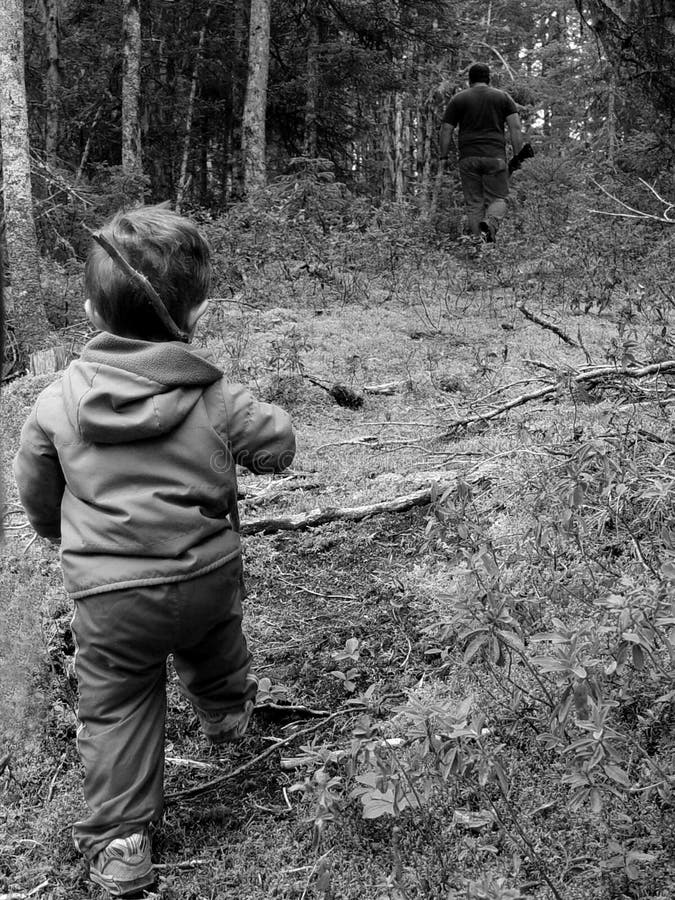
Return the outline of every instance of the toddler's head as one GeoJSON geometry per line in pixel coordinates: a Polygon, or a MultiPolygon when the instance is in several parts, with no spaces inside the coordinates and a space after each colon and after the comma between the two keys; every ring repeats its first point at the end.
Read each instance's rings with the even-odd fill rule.
{"type": "MultiPolygon", "coordinates": [[[[101,229],[100,234],[112,244],[133,268],[145,276],[158,294],[171,317],[181,331],[190,332],[205,307],[211,274],[210,253],[208,245],[193,223],[163,206],[146,206],[118,213],[101,229]]],[[[142,288],[134,284],[123,270],[99,244],[93,243],[85,265],[85,289],[87,298],[86,313],[117,335],[151,341],[164,341],[172,339],[142,288]]]]}

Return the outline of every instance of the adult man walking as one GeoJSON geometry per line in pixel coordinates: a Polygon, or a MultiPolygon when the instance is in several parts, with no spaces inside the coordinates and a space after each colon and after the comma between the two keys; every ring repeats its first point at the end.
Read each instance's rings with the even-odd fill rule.
{"type": "Polygon", "coordinates": [[[490,87],[490,69],[485,63],[474,63],[469,70],[469,87],[456,94],[446,108],[440,132],[440,159],[446,160],[453,145],[454,130],[458,129],[459,172],[467,211],[468,223],[471,234],[489,243],[493,243],[500,224],[506,213],[509,189],[506,153],[505,126],[507,126],[514,154],[519,154],[524,142],[519,115],[514,101],[506,92],[490,87]]]}

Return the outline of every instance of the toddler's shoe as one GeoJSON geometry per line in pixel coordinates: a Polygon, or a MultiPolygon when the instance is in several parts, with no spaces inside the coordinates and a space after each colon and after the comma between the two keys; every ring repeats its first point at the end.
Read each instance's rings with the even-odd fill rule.
{"type": "Polygon", "coordinates": [[[202,731],[210,743],[215,744],[238,741],[242,739],[247,729],[249,721],[255,705],[253,700],[247,700],[242,710],[223,712],[206,711],[194,706],[195,711],[199,720],[202,731]]]}
{"type": "Polygon", "coordinates": [[[113,897],[127,897],[153,885],[155,880],[151,859],[149,838],[146,830],[121,838],[114,839],[96,855],[90,864],[90,880],[102,887],[113,897]]]}
{"type": "Polygon", "coordinates": [[[250,718],[255,706],[255,697],[258,686],[258,679],[254,674],[249,672],[246,677],[248,687],[246,693],[252,694],[252,699],[246,700],[242,708],[238,710],[220,711],[205,711],[193,703],[193,707],[199,720],[202,731],[211,744],[240,741],[242,739],[247,729],[250,718]]]}

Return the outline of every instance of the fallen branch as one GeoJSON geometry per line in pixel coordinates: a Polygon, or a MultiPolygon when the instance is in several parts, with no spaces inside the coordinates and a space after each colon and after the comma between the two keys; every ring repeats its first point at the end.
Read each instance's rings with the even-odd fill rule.
{"type": "Polygon", "coordinates": [[[348,709],[340,710],[282,740],[276,742],[265,750],[245,763],[230,771],[207,782],[189,789],[168,794],[165,798],[166,805],[182,801],[214,791],[228,781],[238,776],[273,754],[280,748],[294,741],[299,738],[312,733],[329,722],[341,716],[357,712],[363,712],[365,707],[355,707],[348,709]]]}
{"type": "Polygon", "coordinates": [[[527,309],[523,302],[516,304],[516,308],[528,319],[541,327],[554,333],[570,346],[579,347],[580,345],[570,337],[561,329],[557,326],[542,319],[527,309]]]}
{"type": "Polygon", "coordinates": [[[275,480],[264,486],[261,490],[250,493],[246,490],[239,489],[238,494],[238,500],[250,507],[263,504],[269,502],[275,501],[286,494],[298,490],[317,490],[325,487],[325,483],[313,481],[298,481],[291,479],[275,480]]]}
{"type": "MultiPolygon", "coordinates": [[[[254,520],[242,523],[241,530],[242,535],[259,534],[268,534],[280,531],[294,531],[308,529],[334,521],[359,521],[375,515],[397,512],[404,512],[416,507],[427,505],[431,502],[432,491],[437,488],[429,486],[411,494],[397,497],[393,499],[355,507],[336,507],[318,508],[306,513],[302,513],[285,517],[254,520]]],[[[447,490],[451,483],[437,486],[442,491],[447,490]]]]}
{"type": "MultiPolygon", "coordinates": [[[[589,371],[583,372],[571,378],[569,382],[578,384],[596,382],[611,376],[620,376],[632,379],[637,379],[659,374],[675,373],[675,360],[668,360],[642,367],[618,367],[608,366],[595,368],[589,371]]],[[[525,393],[486,413],[469,416],[456,420],[450,424],[450,428],[441,437],[452,438],[456,429],[480,422],[484,422],[497,417],[517,407],[553,394],[558,390],[558,385],[553,384],[532,392],[525,393]]]]}

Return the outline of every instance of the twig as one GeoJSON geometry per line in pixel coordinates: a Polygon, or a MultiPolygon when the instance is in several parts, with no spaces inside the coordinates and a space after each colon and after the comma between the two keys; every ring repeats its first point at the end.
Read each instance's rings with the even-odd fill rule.
{"type": "Polygon", "coordinates": [[[310,884],[312,878],[322,862],[325,860],[328,855],[333,852],[333,848],[330,848],[329,850],[317,859],[312,868],[309,874],[305,888],[301,896],[300,900],[305,900],[310,884]]]}
{"type": "Polygon", "coordinates": [[[23,549],[22,554],[26,554],[32,545],[37,539],[38,536],[36,532],[30,540],[23,549]]]}
{"type": "Polygon", "coordinates": [[[534,381],[541,381],[545,379],[534,377],[532,378],[528,378],[506,384],[498,387],[483,396],[472,401],[471,405],[475,407],[484,404],[490,398],[523,384],[530,384],[534,381]]]}
{"type": "Polygon", "coordinates": [[[172,765],[200,769],[207,770],[220,769],[220,767],[214,764],[192,759],[169,756],[165,757],[165,762],[172,765]]]}
{"type": "Polygon", "coordinates": [[[250,506],[260,505],[268,502],[276,500],[287,493],[298,490],[317,490],[325,487],[325,483],[321,482],[299,481],[294,481],[291,479],[282,479],[279,481],[272,481],[260,490],[254,493],[248,493],[245,491],[238,492],[238,500],[250,506]]]}
{"type": "Polygon", "coordinates": [[[348,439],[322,444],[316,448],[316,452],[325,449],[335,447],[348,445],[353,446],[370,446],[378,444],[378,437],[374,435],[365,435],[354,439],[348,439]]]}
{"type": "Polygon", "coordinates": [[[235,778],[273,754],[277,749],[294,741],[298,738],[312,733],[336,718],[356,712],[362,712],[366,707],[355,707],[338,711],[319,721],[296,732],[287,738],[276,742],[271,746],[245,763],[231,771],[193,788],[168,794],[165,799],[167,805],[212,792],[231,779],[235,778]]]}
{"type": "Polygon", "coordinates": [[[49,881],[47,880],[38,885],[27,893],[19,892],[13,892],[0,894],[0,900],[26,900],[31,897],[34,896],[41,891],[49,886],[49,881]]]}
{"type": "Polygon", "coordinates": [[[212,860],[199,858],[193,859],[182,862],[159,864],[154,864],[154,870],[164,871],[176,869],[188,869],[203,865],[207,865],[212,864],[212,860]]]}
{"type": "Polygon", "coordinates": [[[292,714],[297,716],[312,717],[325,717],[330,714],[325,710],[314,709],[303,705],[268,702],[262,702],[256,706],[256,713],[261,713],[269,710],[287,715],[292,714]]]}
{"type": "Polygon", "coordinates": [[[545,329],[552,331],[566,343],[571,346],[576,347],[580,347],[580,345],[570,337],[561,329],[557,326],[542,319],[527,309],[524,303],[521,302],[516,304],[516,307],[526,318],[545,329]]]}
{"type": "Polygon", "coordinates": [[[559,371],[559,367],[550,364],[542,361],[529,358],[526,358],[522,361],[526,364],[531,365],[538,367],[543,368],[549,371],[555,372],[559,371]]]}
{"type": "Polygon", "coordinates": [[[365,393],[380,395],[392,395],[406,386],[407,382],[405,381],[397,381],[380,384],[381,385],[364,385],[363,389],[365,393]]]}
{"type": "Polygon", "coordinates": [[[590,212],[603,215],[648,221],[658,222],[664,224],[675,225],[675,218],[672,218],[670,214],[675,207],[675,205],[661,196],[650,184],[640,177],[639,180],[665,207],[664,212],[660,215],[648,213],[630,206],[611,193],[598,182],[594,179],[590,179],[602,192],[612,200],[628,212],[612,212],[603,210],[591,209],[590,212]]]}
{"type": "Polygon", "coordinates": [[[297,590],[325,599],[336,599],[352,601],[356,601],[358,598],[352,595],[333,594],[324,592],[315,591],[300,584],[289,582],[284,580],[286,585],[297,590]]]}
{"type": "Polygon", "coordinates": [[[47,803],[51,802],[57,778],[65,762],[67,754],[67,750],[62,756],[57,766],[53,776],[50,783],[47,796],[47,803]]]}
{"type": "Polygon", "coordinates": [[[107,238],[99,232],[94,232],[85,225],[85,228],[96,242],[100,245],[124,273],[128,276],[132,283],[142,291],[150,301],[153,308],[162,323],[172,337],[184,342],[188,342],[189,336],[178,327],[170,315],[158,293],[146,277],[134,268],[130,264],[107,238]]]}
{"type": "Polygon", "coordinates": [[[388,426],[409,427],[425,427],[436,428],[440,427],[438,422],[404,421],[385,420],[381,421],[363,422],[359,423],[361,427],[384,427],[388,426]]]}

